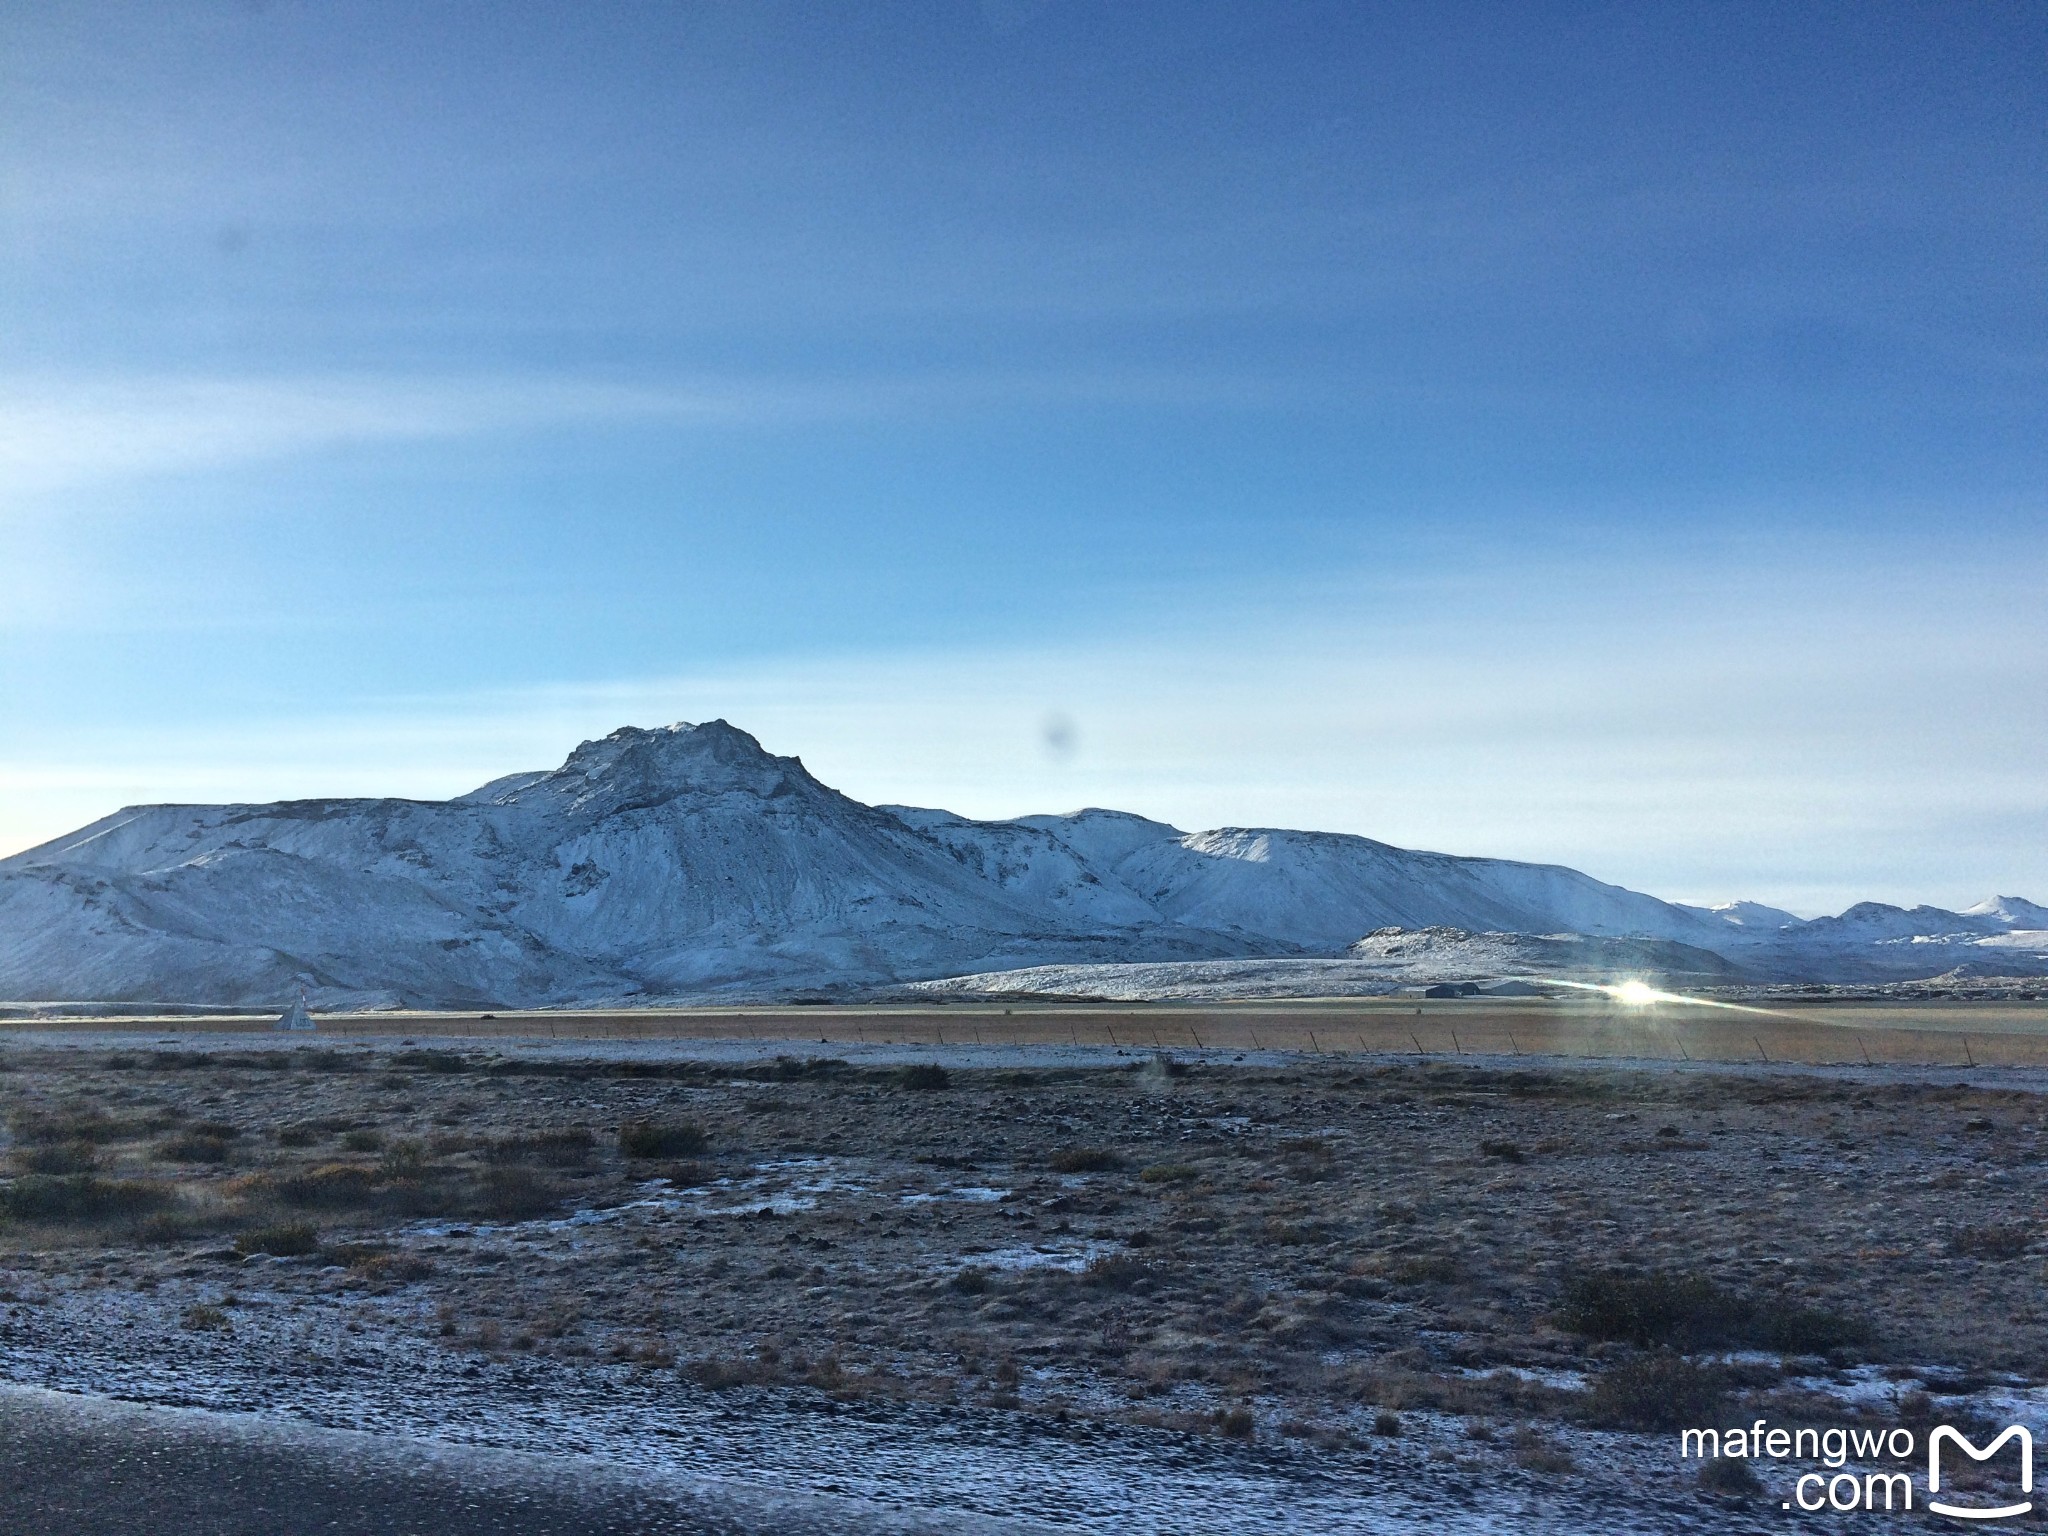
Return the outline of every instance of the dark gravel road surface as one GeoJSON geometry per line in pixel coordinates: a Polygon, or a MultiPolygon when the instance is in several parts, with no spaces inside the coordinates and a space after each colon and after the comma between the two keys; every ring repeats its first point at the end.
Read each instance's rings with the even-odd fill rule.
{"type": "Polygon", "coordinates": [[[580,1457],[555,1458],[323,1430],[257,1417],[154,1407],[19,1388],[0,1388],[0,1532],[7,1536],[393,1536],[829,1536],[1027,1529],[952,1518],[939,1522],[846,1502],[783,1498],[761,1489],[640,1477],[628,1468],[580,1457]]]}

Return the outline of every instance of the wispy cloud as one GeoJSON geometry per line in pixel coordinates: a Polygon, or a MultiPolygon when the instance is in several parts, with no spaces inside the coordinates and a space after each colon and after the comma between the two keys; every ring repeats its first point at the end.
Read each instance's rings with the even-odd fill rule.
{"type": "Polygon", "coordinates": [[[559,427],[636,423],[708,428],[762,426],[1023,404],[1267,404],[1281,392],[1274,380],[1240,373],[1109,368],[1088,370],[938,370],[839,377],[701,378],[645,383],[560,376],[309,374],[265,376],[130,374],[112,376],[0,374],[0,496],[21,496],[102,481],[214,470],[255,461],[275,461],[349,445],[458,438],[559,427]]]}
{"type": "Polygon", "coordinates": [[[727,384],[641,388],[611,383],[481,377],[429,379],[359,376],[203,377],[170,375],[98,379],[0,377],[0,494],[46,491],[83,482],[211,469],[256,460],[279,459],[347,444],[457,437],[549,425],[638,419],[693,423],[735,422],[844,404],[820,393],[727,384]]]}
{"type": "Polygon", "coordinates": [[[1257,616],[1229,637],[1193,632],[1044,645],[790,657],[666,676],[365,701],[351,709],[91,743],[73,733],[68,764],[18,754],[0,767],[0,838],[17,847],[133,800],[348,794],[452,795],[505,772],[557,763],[576,742],[622,725],[727,717],[863,801],[936,804],[987,818],[1105,803],[1197,828],[1230,823],[1353,831],[1401,844],[1567,863],[1673,899],[1752,897],[1815,912],[1864,898],[1964,902],[2001,888],[2038,896],[2047,879],[2038,832],[2048,812],[2036,766],[2048,749],[2039,721],[2018,708],[2048,674],[2040,636],[2012,630],[2001,593],[1986,584],[1981,622],[1933,634],[1904,595],[1878,613],[1846,609],[1835,594],[1747,610],[1738,626],[1715,613],[1726,594],[1707,583],[1674,615],[1622,590],[1592,623],[1531,611],[1511,643],[1444,643],[1458,616],[1411,611],[1397,619],[1257,616]],[[1071,750],[1048,748],[1047,722],[1070,722],[1071,750]]]}

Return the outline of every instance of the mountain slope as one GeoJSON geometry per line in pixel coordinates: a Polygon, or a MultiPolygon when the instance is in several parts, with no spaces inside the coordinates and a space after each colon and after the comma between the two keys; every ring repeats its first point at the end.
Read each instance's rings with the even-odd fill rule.
{"type": "Polygon", "coordinates": [[[1958,947],[1999,945],[1996,964],[2033,965],[2032,904],[2001,897],[1963,914],[1862,905],[1837,918],[1772,925],[1768,908],[1686,909],[1555,866],[1404,850],[1357,836],[1240,827],[1194,833],[1108,809],[985,823],[938,810],[861,805],[723,721],[655,730],[625,729],[578,747],[557,770],[512,774],[449,802],[373,799],[131,808],[0,863],[0,998],[273,1005],[305,983],[318,1004],[488,1006],[841,989],[1030,966],[1340,956],[1363,935],[1387,928],[1649,940],[1717,952],[1749,975],[1888,975],[1993,958],[1958,947]]]}

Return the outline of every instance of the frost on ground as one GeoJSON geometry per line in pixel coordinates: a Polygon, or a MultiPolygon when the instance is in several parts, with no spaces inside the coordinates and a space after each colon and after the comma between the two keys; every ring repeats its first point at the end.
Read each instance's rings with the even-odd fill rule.
{"type": "Polygon", "coordinates": [[[0,1373],[13,1382],[611,1461],[907,1507],[1111,1531],[1384,1531],[1426,1519],[1464,1530],[1777,1530],[1785,1489],[1715,1494],[1677,1454],[1675,1410],[1711,1423],[1865,1424],[2039,1420],[2048,1342],[2037,1225],[2043,1103],[2024,1091],[1848,1074],[1559,1070],[1340,1060],[944,1067],[469,1050],[64,1048],[14,1046],[0,1071],[8,1172],[0,1187],[0,1373]]]}

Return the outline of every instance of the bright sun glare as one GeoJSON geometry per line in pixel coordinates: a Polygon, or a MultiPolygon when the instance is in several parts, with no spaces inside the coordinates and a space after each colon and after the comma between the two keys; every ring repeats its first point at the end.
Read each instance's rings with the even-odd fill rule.
{"type": "Polygon", "coordinates": [[[1630,979],[1607,989],[1616,1000],[1624,1004],[1634,1006],[1646,1006],[1659,1000],[1664,995],[1640,980],[1630,979]]]}

